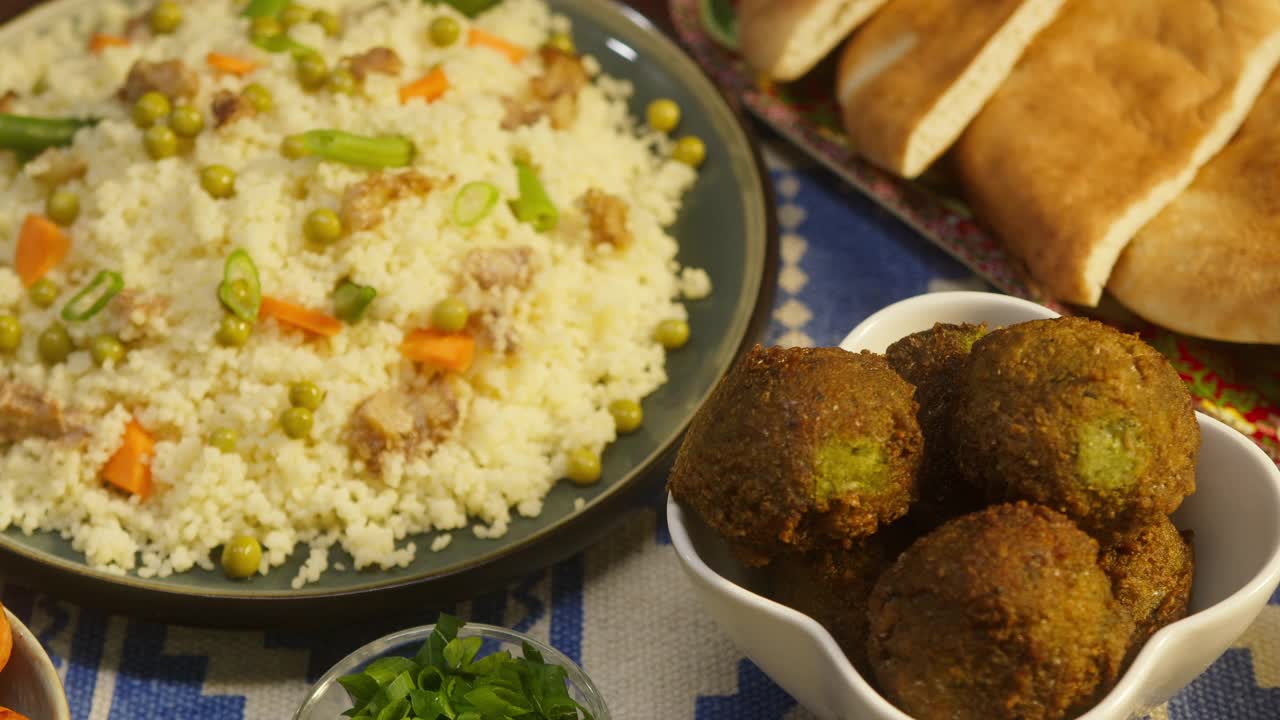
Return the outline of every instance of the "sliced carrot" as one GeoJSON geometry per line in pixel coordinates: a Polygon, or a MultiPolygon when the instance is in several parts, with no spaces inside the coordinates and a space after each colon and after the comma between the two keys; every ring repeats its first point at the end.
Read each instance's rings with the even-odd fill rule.
{"type": "Polygon", "coordinates": [[[0,720],[30,720],[26,716],[22,714],[4,707],[0,705],[0,720]]]}
{"type": "Polygon", "coordinates": [[[257,69],[258,64],[250,60],[233,55],[211,52],[206,57],[207,64],[218,71],[242,77],[252,73],[257,69]]]}
{"type": "Polygon", "coordinates": [[[468,40],[468,47],[487,47],[503,54],[514,64],[519,64],[529,52],[525,49],[511,43],[502,38],[478,29],[472,28],[469,33],[468,40]]]}
{"type": "Polygon", "coordinates": [[[400,88],[399,95],[402,104],[407,104],[412,98],[423,98],[428,104],[440,97],[449,87],[448,79],[444,71],[436,67],[423,77],[411,83],[400,88]]]}
{"type": "Polygon", "coordinates": [[[425,363],[441,369],[464,372],[471,366],[475,356],[476,344],[474,337],[464,333],[444,333],[430,329],[422,329],[410,332],[404,339],[401,346],[401,354],[412,361],[425,363]]]}
{"type": "Polygon", "coordinates": [[[124,37],[101,33],[96,33],[92,35],[89,46],[90,51],[96,54],[99,54],[108,48],[117,47],[127,47],[131,45],[130,40],[124,37]]]}
{"type": "Polygon", "coordinates": [[[135,495],[146,501],[152,491],[151,459],[154,454],[155,440],[136,419],[131,419],[126,426],[121,446],[103,468],[102,473],[104,480],[120,489],[135,495]]]}
{"type": "Polygon", "coordinates": [[[16,248],[15,268],[25,288],[30,287],[60,263],[68,254],[70,247],[70,240],[60,227],[49,219],[37,214],[28,214],[21,228],[16,248]]]}
{"type": "MultiPolygon", "coordinates": [[[[3,604],[0,604],[0,671],[6,666],[10,657],[12,649],[12,634],[11,627],[3,610],[3,604]]],[[[0,720],[4,717],[0,714],[0,720]]]]}
{"type": "Polygon", "coordinates": [[[262,296],[259,318],[273,317],[279,322],[320,336],[331,337],[338,335],[343,327],[342,321],[320,312],[311,310],[301,306],[274,298],[262,296]]]}

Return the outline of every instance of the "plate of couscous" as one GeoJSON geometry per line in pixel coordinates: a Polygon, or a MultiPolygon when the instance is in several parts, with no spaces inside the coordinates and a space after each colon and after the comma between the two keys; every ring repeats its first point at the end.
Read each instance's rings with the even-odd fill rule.
{"type": "Polygon", "coordinates": [[[771,298],[777,234],[761,162],[738,117],[690,60],[630,9],[591,0],[249,0],[54,0],[0,28],[0,551],[7,566],[45,587],[139,614],[205,624],[273,623],[468,595],[569,555],[643,498],[644,478],[660,474],[689,418],[764,322],[771,298]]]}

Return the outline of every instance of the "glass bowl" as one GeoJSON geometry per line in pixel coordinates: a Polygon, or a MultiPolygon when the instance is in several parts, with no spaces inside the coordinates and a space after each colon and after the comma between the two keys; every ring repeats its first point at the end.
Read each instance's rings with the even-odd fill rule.
{"type": "MultiPolygon", "coordinates": [[[[413,657],[435,628],[434,624],[402,630],[372,641],[343,658],[318,680],[295,715],[293,720],[344,720],[343,712],[351,708],[352,703],[346,691],[337,681],[340,677],[360,671],[374,660],[394,655],[413,657]]],[[[523,657],[522,643],[527,642],[539,651],[547,663],[564,667],[567,673],[570,696],[589,711],[596,720],[611,720],[603,697],[585,672],[565,654],[534,638],[505,628],[467,622],[458,632],[458,638],[477,636],[485,640],[479,658],[507,649],[515,657],[523,657]]]]}

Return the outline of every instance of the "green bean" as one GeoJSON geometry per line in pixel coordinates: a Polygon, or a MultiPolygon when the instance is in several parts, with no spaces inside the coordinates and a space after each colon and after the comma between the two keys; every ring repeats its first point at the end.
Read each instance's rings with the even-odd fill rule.
{"type": "Polygon", "coordinates": [[[302,134],[302,143],[310,155],[326,160],[361,166],[380,168],[407,166],[412,162],[416,153],[414,146],[408,139],[398,136],[370,137],[357,135],[337,130],[313,130],[302,134]]]}
{"type": "Polygon", "coordinates": [[[70,145],[76,133],[81,129],[94,125],[98,121],[72,118],[44,118],[4,114],[0,114],[0,150],[11,150],[34,156],[51,147],[60,147],[70,145]]]}
{"type": "Polygon", "coordinates": [[[502,0],[432,0],[438,4],[442,2],[452,7],[467,17],[472,18],[498,4],[502,0]]]}
{"type": "Polygon", "coordinates": [[[224,266],[224,278],[218,289],[218,296],[225,308],[237,317],[247,323],[256,322],[261,305],[261,285],[256,265],[246,251],[238,249],[229,254],[224,266]]]}
{"type": "Polygon", "coordinates": [[[344,281],[336,290],[333,297],[335,316],[347,324],[353,324],[361,320],[370,305],[377,295],[376,291],[373,287],[359,285],[350,281],[344,281]]]}
{"type": "Polygon", "coordinates": [[[512,204],[512,210],[520,221],[530,224],[540,233],[554,229],[558,223],[558,210],[552,203],[536,173],[527,163],[517,162],[519,196],[512,204]]]}
{"type": "Polygon", "coordinates": [[[245,17],[275,17],[291,3],[291,0],[251,0],[247,7],[242,11],[241,15],[245,17]]]}
{"type": "Polygon", "coordinates": [[[61,311],[61,318],[67,322],[79,322],[89,320],[103,310],[124,287],[124,281],[121,273],[103,270],[99,272],[84,289],[71,298],[61,311]]]}

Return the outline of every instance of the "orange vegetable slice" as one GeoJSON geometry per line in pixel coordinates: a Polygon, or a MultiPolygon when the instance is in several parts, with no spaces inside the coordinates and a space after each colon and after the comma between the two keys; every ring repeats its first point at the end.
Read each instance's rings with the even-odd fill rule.
{"type": "Polygon", "coordinates": [[[16,248],[15,269],[25,287],[29,287],[42,278],[65,258],[70,248],[70,240],[58,225],[41,215],[30,214],[26,218],[21,228],[16,248]]]}
{"type": "Polygon", "coordinates": [[[136,419],[131,419],[126,426],[121,446],[109,460],[102,470],[103,479],[120,489],[146,500],[152,493],[151,459],[154,454],[155,440],[136,419]]]}
{"type": "MultiPolygon", "coordinates": [[[[12,649],[12,631],[3,608],[3,604],[0,604],[0,672],[6,666],[10,657],[12,649]]],[[[3,716],[0,716],[0,720],[3,720],[3,716]]]]}
{"type": "Polygon", "coordinates": [[[90,51],[96,54],[99,54],[108,48],[115,47],[127,47],[131,45],[130,40],[124,37],[101,33],[96,33],[91,36],[89,47],[90,51]]]}
{"type": "Polygon", "coordinates": [[[250,60],[233,55],[211,52],[206,57],[207,64],[216,70],[241,77],[251,74],[257,69],[258,64],[250,60]]]}
{"type": "Polygon", "coordinates": [[[272,317],[281,323],[324,337],[332,337],[337,335],[343,330],[343,324],[337,319],[324,313],[314,311],[298,305],[274,298],[263,296],[259,313],[260,318],[272,317]]]}
{"type": "Polygon", "coordinates": [[[511,43],[502,38],[472,27],[468,36],[468,47],[486,47],[497,51],[505,55],[512,64],[519,64],[528,53],[526,49],[511,43]]]}
{"type": "Polygon", "coordinates": [[[442,96],[449,86],[448,77],[439,67],[432,69],[427,75],[401,88],[399,92],[400,101],[403,105],[415,98],[423,98],[428,104],[442,96]]]}
{"type": "Polygon", "coordinates": [[[410,360],[427,364],[441,369],[462,372],[470,368],[474,359],[476,348],[475,338],[465,333],[445,333],[430,329],[423,329],[410,332],[402,341],[401,354],[410,360]]]}

